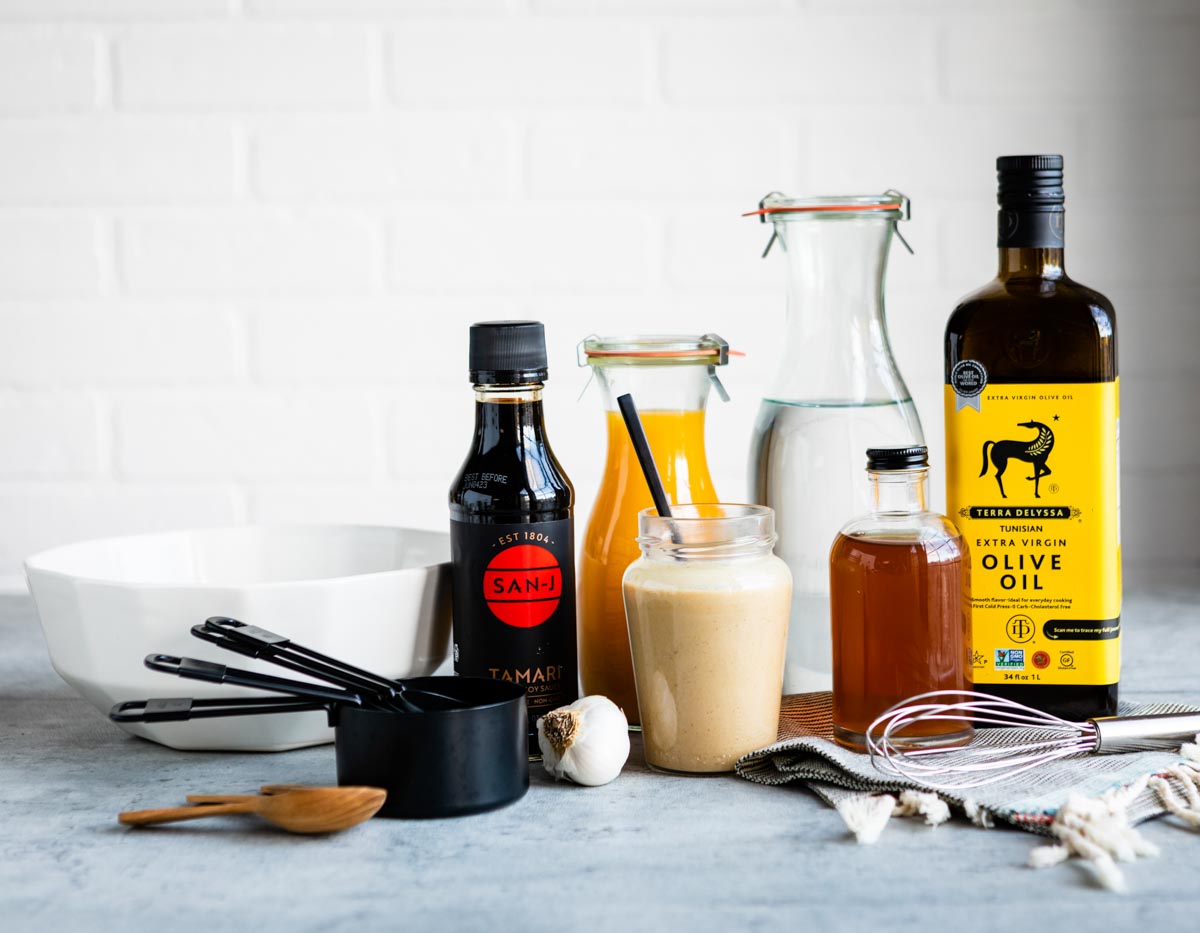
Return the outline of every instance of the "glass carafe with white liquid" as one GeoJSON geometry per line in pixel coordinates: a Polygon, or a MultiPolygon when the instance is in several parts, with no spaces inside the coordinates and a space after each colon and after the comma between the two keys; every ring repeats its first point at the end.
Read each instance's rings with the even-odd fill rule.
{"type": "Polygon", "coordinates": [[[753,501],[775,509],[778,553],[793,575],[793,594],[784,682],[785,693],[829,690],[832,680],[828,561],[832,542],[848,518],[866,511],[869,505],[860,478],[863,449],[925,444],[917,412],[891,353],[885,319],[883,293],[890,244],[898,222],[908,217],[908,199],[894,191],[882,195],[796,199],[773,193],[762,200],[759,216],[773,227],[772,247],[784,256],[788,270],[787,325],[779,372],[761,406],[753,437],[749,471],[753,501]]]}

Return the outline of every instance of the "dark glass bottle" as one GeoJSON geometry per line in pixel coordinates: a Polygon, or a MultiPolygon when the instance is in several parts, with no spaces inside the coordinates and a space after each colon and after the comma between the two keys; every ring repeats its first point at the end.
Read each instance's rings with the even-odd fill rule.
{"type": "Polygon", "coordinates": [[[1118,477],[1118,386],[1115,312],[1107,297],[1068,278],[1064,269],[1062,161],[1061,156],[1016,156],[999,158],[998,276],[962,301],[950,317],[945,334],[945,399],[948,515],[964,533],[972,553],[972,678],[977,690],[1014,699],[1073,720],[1117,712],[1121,598],[1118,477]]]}
{"type": "Polygon", "coordinates": [[[470,334],[470,369],[476,397],[475,433],[468,455],[450,490],[455,672],[461,675],[498,678],[527,685],[531,755],[539,754],[534,724],[539,716],[578,698],[573,519],[574,490],[547,442],[542,403],[542,385],[548,374],[543,325],[536,322],[504,321],[473,324],[470,334]]]}

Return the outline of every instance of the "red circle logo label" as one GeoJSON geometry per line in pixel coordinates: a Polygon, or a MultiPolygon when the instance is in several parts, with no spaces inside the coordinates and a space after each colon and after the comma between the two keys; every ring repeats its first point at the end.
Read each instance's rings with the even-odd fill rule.
{"type": "Polygon", "coordinates": [[[1039,669],[1044,669],[1050,665],[1050,655],[1044,651],[1036,651],[1032,657],[1032,662],[1035,667],[1039,669]]]}
{"type": "Polygon", "coordinates": [[[495,616],[508,625],[520,628],[530,628],[540,625],[550,618],[558,607],[562,594],[562,572],[556,557],[545,548],[534,545],[519,545],[503,550],[490,561],[484,575],[484,594],[489,608],[495,616]]]}

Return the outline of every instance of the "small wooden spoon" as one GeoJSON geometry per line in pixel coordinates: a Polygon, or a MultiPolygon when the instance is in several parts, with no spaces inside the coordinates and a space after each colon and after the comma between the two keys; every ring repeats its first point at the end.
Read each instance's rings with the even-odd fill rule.
{"type": "MultiPolygon", "coordinates": [[[[254,798],[259,795],[241,794],[193,794],[187,796],[186,800],[190,803],[205,804],[236,802],[254,798]]],[[[300,790],[314,789],[312,785],[296,784],[270,784],[260,786],[260,793],[264,795],[273,795],[300,790]]]]}
{"type": "Polygon", "coordinates": [[[224,815],[255,814],[271,824],[290,832],[312,834],[337,832],[359,824],[373,816],[382,806],[386,798],[386,791],[378,788],[353,786],[295,789],[272,795],[245,795],[236,800],[228,800],[232,795],[219,795],[228,802],[191,806],[123,812],[118,817],[119,822],[126,825],[143,826],[224,815]]]}

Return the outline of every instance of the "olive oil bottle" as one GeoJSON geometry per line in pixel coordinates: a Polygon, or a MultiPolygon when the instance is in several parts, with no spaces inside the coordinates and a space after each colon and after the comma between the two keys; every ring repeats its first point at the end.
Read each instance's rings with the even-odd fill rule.
{"type": "Polygon", "coordinates": [[[1108,298],[1068,278],[1064,265],[1063,159],[1057,155],[999,157],[998,277],[962,301],[950,317],[945,334],[945,412],[947,455],[947,513],[963,533],[971,552],[972,680],[977,690],[1010,698],[1071,719],[1115,713],[1119,680],[1121,607],[1118,385],[1115,312],[1108,298]]]}

